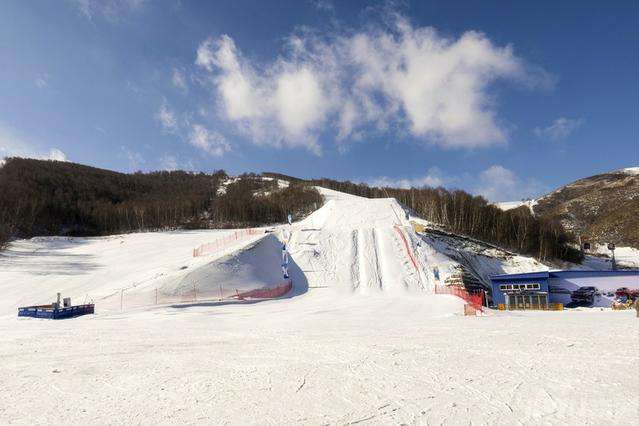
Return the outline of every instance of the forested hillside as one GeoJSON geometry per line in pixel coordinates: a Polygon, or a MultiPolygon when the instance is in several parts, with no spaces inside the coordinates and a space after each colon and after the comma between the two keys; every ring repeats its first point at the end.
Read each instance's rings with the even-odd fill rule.
{"type": "Polygon", "coordinates": [[[65,162],[9,158],[0,169],[0,247],[13,237],[26,238],[39,235],[67,235],[80,236],[103,235],[135,231],[182,228],[209,228],[235,226],[248,226],[286,221],[287,212],[303,216],[321,203],[322,199],[317,191],[304,185],[291,185],[286,188],[277,188],[277,182],[263,180],[254,175],[244,175],[230,181],[223,170],[212,174],[190,173],[180,171],[126,174],[65,162]]]}
{"type": "MultiPolygon", "coordinates": [[[[479,196],[473,196],[461,190],[449,190],[442,188],[399,189],[370,187],[364,184],[357,184],[350,182],[342,182],[323,178],[304,182],[356,195],[371,198],[393,197],[425,219],[456,233],[467,235],[519,253],[531,255],[541,260],[558,259],[581,262],[583,255],[568,244],[573,239],[564,229],[559,220],[551,218],[535,218],[527,207],[503,211],[479,196]]],[[[284,179],[292,179],[275,173],[265,173],[264,175],[284,179]]],[[[302,182],[294,178],[294,182],[302,182]]]]}
{"type": "Polygon", "coordinates": [[[26,238],[39,235],[67,235],[80,236],[103,235],[136,231],[183,228],[207,228],[251,226],[285,221],[288,212],[300,217],[320,206],[323,198],[311,185],[315,185],[370,198],[393,197],[422,217],[451,231],[480,239],[523,254],[533,255],[541,260],[557,258],[580,262],[581,253],[569,246],[570,239],[558,219],[534,217],[527,207],[503,211],[481,198],[459,190],[450,191],[442,188],[399,189],[370,187],[366,185],[327,179],[305,180],[268,172],[261,176],[249,174],[230,179],[224,171],[207,174],[181,171],[125,174],[72,163],[18,158],[9,158],[0,169],[0,247],[11,238],[26,238]],[[278,178],[291,183],[285,187],[278,186],[278,178]]]}
{"type": "Polygon", "coordinates": [[[629,168],[601,174],[581,179],[564,186],[541,198],[534,207],[534,212],[538,216],[555,218],[561,222],[565,228],[577,235],[581,236],[582,240],[597,244],[614,243],[620,246],[639,247],[639,168],[629,168]]]}

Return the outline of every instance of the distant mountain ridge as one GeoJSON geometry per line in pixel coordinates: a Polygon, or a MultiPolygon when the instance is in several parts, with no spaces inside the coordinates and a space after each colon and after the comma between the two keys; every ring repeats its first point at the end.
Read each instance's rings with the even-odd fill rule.
{"type": "Polygon", "coordinates": [[[632,167],[583,178],[561,187],[537,200],[532,207],[536,216],[559,219],[566,230],[585,241],[589,241],[593,243],[614,243],[620,246],[639,247],[639,167],[632,167]]]}

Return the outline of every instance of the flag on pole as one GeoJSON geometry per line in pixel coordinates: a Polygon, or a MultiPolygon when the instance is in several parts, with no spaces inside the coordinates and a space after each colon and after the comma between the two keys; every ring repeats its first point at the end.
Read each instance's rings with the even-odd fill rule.
{"type": "Polygon", "coordinates": [[[282,271],[284,279],[289,279],[288,270],[289,259],[286,244],[283,244],[282,247],[282,264],[281,262],[282,271]]]}

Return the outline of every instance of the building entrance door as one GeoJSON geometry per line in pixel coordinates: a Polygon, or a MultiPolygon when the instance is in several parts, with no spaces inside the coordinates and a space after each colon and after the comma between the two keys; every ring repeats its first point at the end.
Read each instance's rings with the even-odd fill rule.
{"type": "Polygon", "coordinates": [[[512,293],[506,295],[506,305],[508,310],[524,310],[531,309],[536,310],[548,308],[548,295],[545,293],[512,293]]]}

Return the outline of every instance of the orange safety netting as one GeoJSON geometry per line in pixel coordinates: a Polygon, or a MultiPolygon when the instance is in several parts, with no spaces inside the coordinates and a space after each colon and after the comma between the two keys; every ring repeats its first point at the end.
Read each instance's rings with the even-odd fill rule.
{"type": "Polygon", "coordinates": [[[256,235],[263,231],[255,229],[241,229],[243,230],[238,230],[219,238],[211,242],[203,244],[193,250],[193,257],[196,257],[215,252],[228,246],[237,241],[244,239],[249,236],[256,235]]]}
{"type": "Polygon", "coordinates": [[[289,292],[292,288],[292,280],[288,280],[287,282],[276,287],[272,288],[265,287],[244,292],[240,293],[237,293],[236,297],[241,300],[245,298],[273,298],[280,297],[284,295],[289,292]]]}
{"type": "Polygon", "coordinates": [[[453,285],[449,286],[439,286],[435,285],[435,294],[448,294],[456,296],[461,298],[476,309],[482,311],[483,311],[484,299],[484,294],[481,292],[471,293],[464,288],[460,286],[453,285]]]}

